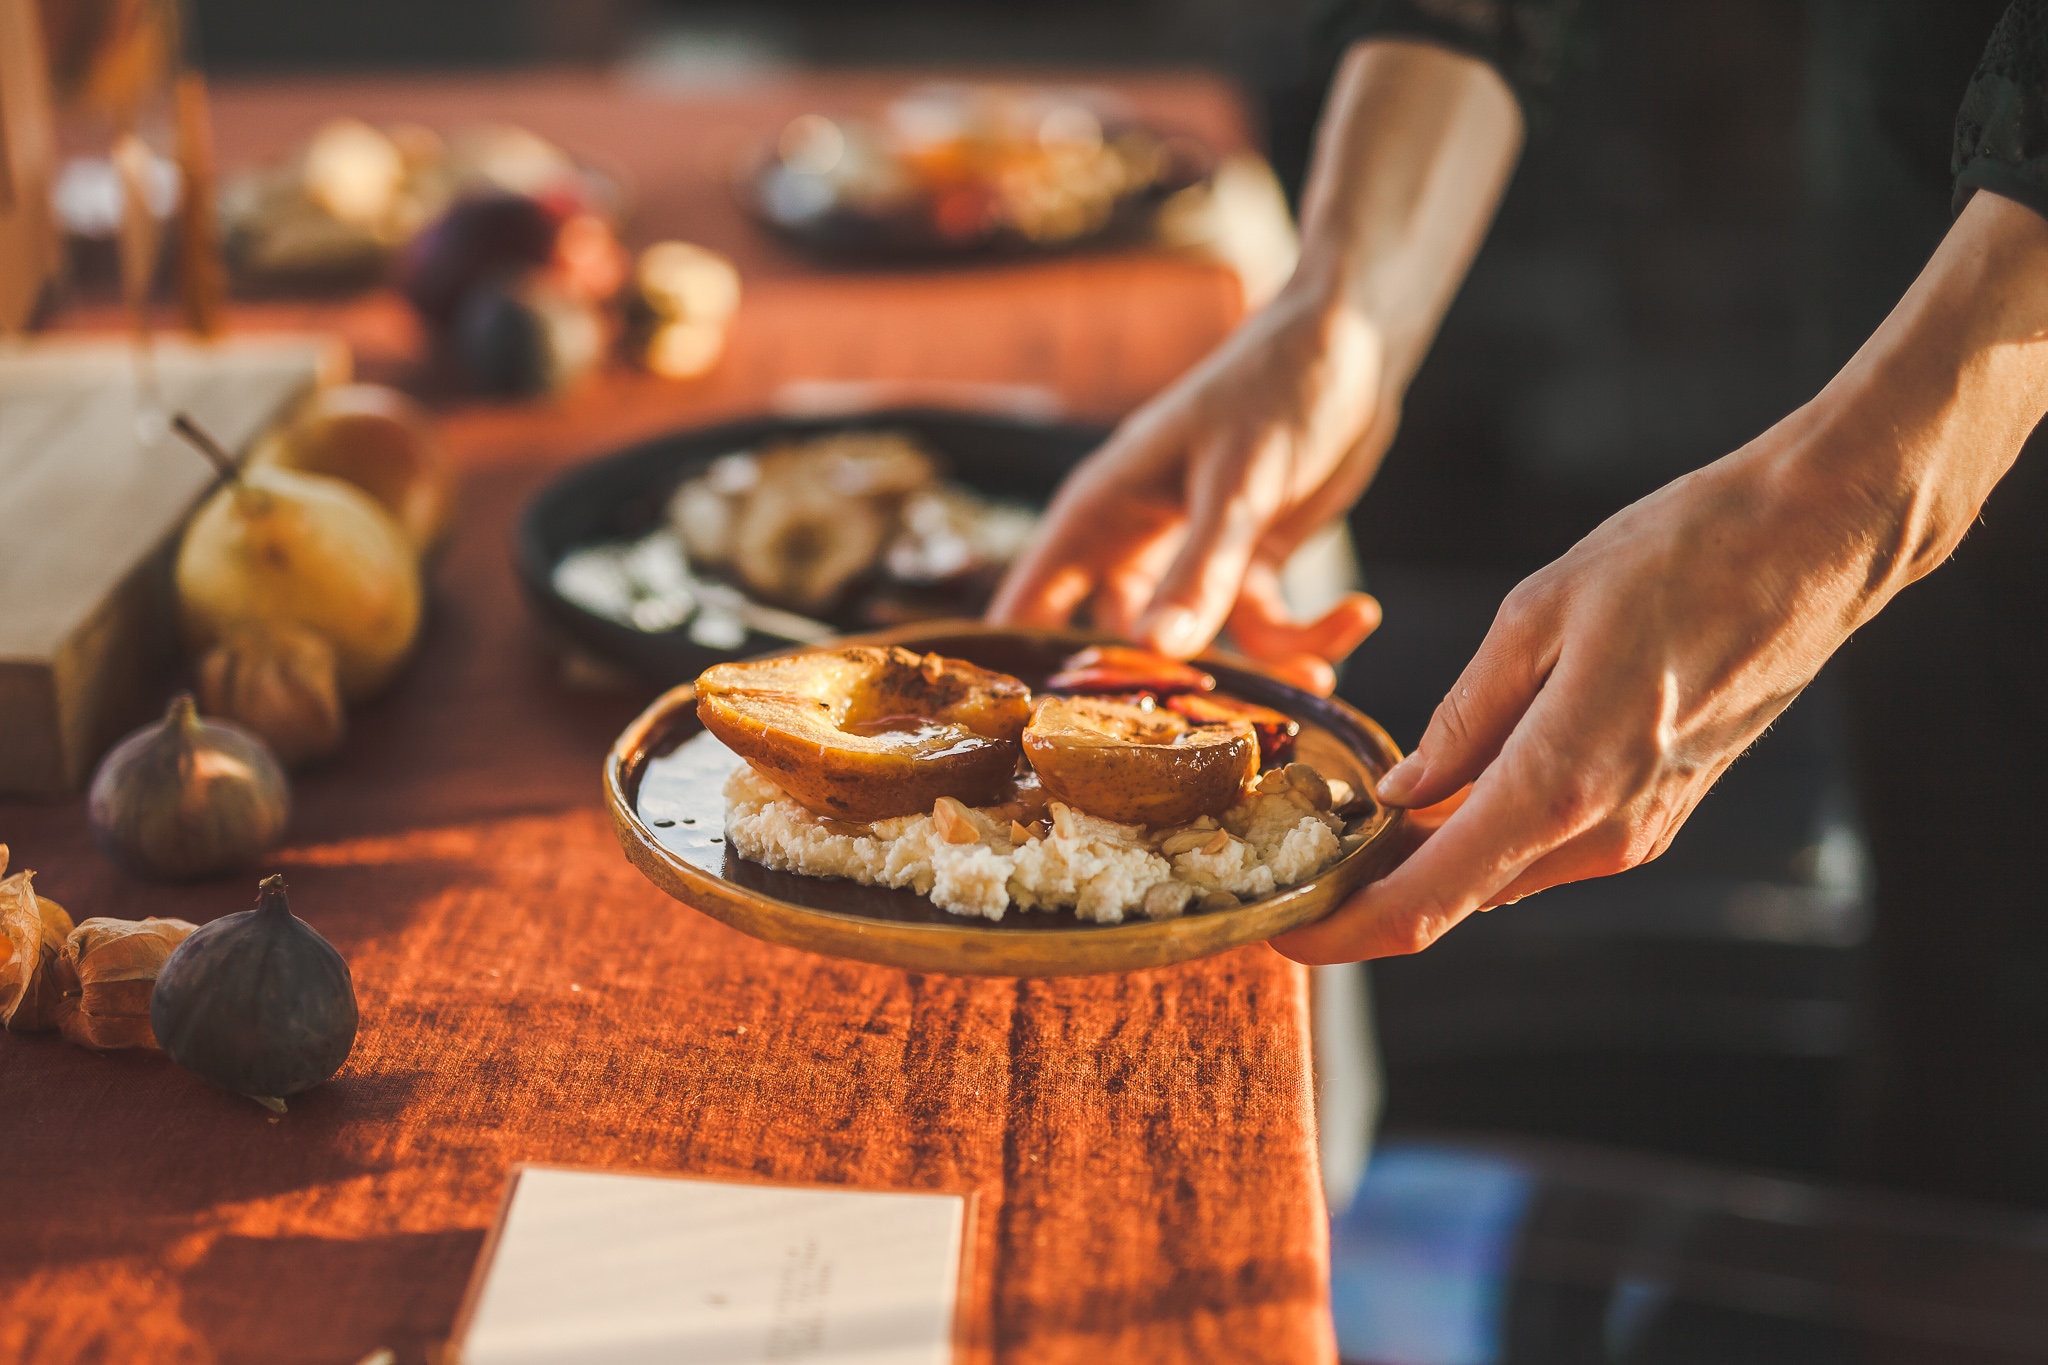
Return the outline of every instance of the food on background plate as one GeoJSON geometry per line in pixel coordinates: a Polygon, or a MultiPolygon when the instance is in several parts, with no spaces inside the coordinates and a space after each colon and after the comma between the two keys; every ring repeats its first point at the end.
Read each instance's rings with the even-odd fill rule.
{"type": "Polygon", "coordinates": [[[638,540],[587,546],[566,554],[553,571],[555,590],[582,609],[643,631],[688,629],[696,642],[711,648],[738,649],[749,625],[809,643],[830,635],[820,617],[854,629],[978,613],[1037,525],[1035,512],[984,499],[944,477],[940,459],[907,434],[849,429],[727,454],[678,486],[668,501],[666,525],[638,540]]]}
{"type": "Polygon", "coordinates": [[[281,764],[259,738],[235,725],[202,720],[189,692],[174,697],[162,721],[142,727],[122,740],[101,761],[88,792],[88,820],[98,845],[124,870],[144,878],[174,880],[200,877],[246,865],[279,843],[290,815],[290,792],[281,764]]]}
{"type": "MultiPolygon", "coordinates": [[[[776,870],[914,890],[950,913],[999,920],[1010,910],[1070,910],[1098,924],[1228,908],[1309,879],[1338,858],[1359,834],[1346,828],[1353,792],[1300,762],[1259,772],[1261,745],[1252,723],[1238,714],[1210,724],[1162,707],[1151,695],[1030,697],[1022,681],[938,656],[862,647],[712,668],[699,681],[699,715],[709,733],[745,759],[726,779],[725,839],[732,853],[776,870]],[[854,700],[870,669],[967,680],[1017,732],[1008,750],[975,746],[992,758],[965,786],[952,780],[946,736],[915,690],[854,700]],[[871,751],[846,739],[849,728],[896,736],[886,779],[857,780],[871,751]],[[734,723],[731,700],[740,681],[757,717],[749,730],[734,723]],[[846,792],[885,787],[891,798],[847,810],[846,792]],[[1012,764],[998,773],[992,757],[1000,751],[1012,764]]],[[[1132,650],[1118,658],[1125,672],[1183,679],[1176,662],[1132,650]]],[[[1071,659],[1066,674],[1102,662],[1071,659]]]]}
{"type": "Polygon", "coordinates": [[[811,809],[839,821],[868,822],[928,810],[942,796],[983,804],[999,797],[1017,767],[1020,737],[1029,718],[1029,690],[1016,679],[962,662],[895,648],[855,647],[757,662],[714,666],[698,678],[698,714],[708,731],[811,809]]]}
{"type": "Polygon", "coordinates": [[[973,86],[929,86],[906,93],[874,120],[804,115],[787,124],[753,182],[757,209],[771,224],[820,247],[876,251],[955,251],[1014,245],[1051,249],[1084,240],[1112,227],[1121,215],[1198,181],[1203,157],[1188,143],[1116,116],[1101,97],[1089,93],[973,86]]]}
{"type": "Polygon", "coordinates": [[[578,165],[563,151],[525,129],[502,125],[467,126],[446,137],[419,125],[401,124],[378,128],[356,119],[336,118],[322,125],[294,155],[275,165],[231,176],[222,187],[220,213],[228,262],[240,284],[261,289],[355,287],[375,282],[397,252],[459,199],[485,195],[547,197],[607,218],[617,211],[616,190],[601,176],[578,165]]]}

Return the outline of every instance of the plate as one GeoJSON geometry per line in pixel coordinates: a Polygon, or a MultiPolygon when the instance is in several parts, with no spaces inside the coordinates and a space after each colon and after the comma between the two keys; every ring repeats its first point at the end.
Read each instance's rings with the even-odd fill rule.
{"type": "MultiPolygon", "coordinates": [[[[1407,848],[1405,815],[1375,805],[1368,793],[1401,753],[1380,726],[1339,700],[1314,697],[1229,656],[1202,659],[1227,694],[1290,714],[1301,723],[1298,756],[1365,795],[1365,841],[1311,880],[1237,908],[1111,925],[1084,922],[1071,912],[1009,911],[1001,921],[965,918],[939,909],[915,892],[771,870],[736,857],[723,843],[723,778],[739,760],[705,732],[696,717],[694,691],[687,683],[664,694],[620,735],[605,763],[604,789],[616,832],[629,859],[670,896],[756,938],[812,951],[926,972],[1000,976],[1062,976],[1164,966],[1260,941],[1322,917],[1358,887],[1395,866],[1407,848]]],[[[944,622],[853,638],[841,644],[890,644],[940,653],[1013,674],[1036,688],[1070,652],[1103,638],[1086,632],[1010,630],[968,622],[944,622]]]]}
{"type": "MultiPolygon", "coordinates": [[[[829,134],[836,148],[830,160],[837,166],[850,143],[868,145],[887,138],[872,119],[831,120],[815,113],[800,118],[739,170],[736,187],[744,208],[771,233],[822,263],[843,267],[893,267],[1048,257],[1141,241],[1152,234],[1160,207],[1172,196],[1207,181],[1215,171],[1217,156],[1206,144],[1189,135],[1103,111],[1081,115],[1094,125],[1094,146],[1131,146],[1148,168],[1141,177],[1089,211],[1095,221],[1055,227],[1051,218],[1034,230],[1006,209],[1005,185],[1014,182],[1020,169],[989,165],[972,170],[976,147],[987,155],[993,145],[971,134],[926,148],[922,154],[872,145],[868,157],[894,189],[876,198],[812,165],[815,149],[789,146],[791,134],[808,125],[829,134]]],[[[1028,204],[1061,194],[1057,179],[1023,195],[1028,204]]],[[[1030,144],[1017,142],[1011,154],[1031,156],[1030,144]]],[[[1068,101],[1065,112],[1081,112],[1088,101],[1068,101]]],[[[1039,92],[1059,105],[1054,92],[1039,92]]]]}
{"type": "MultiPolygon", "coordinates": [[[[723,455],[762,445],[848,430],[893,430],[910,434],[945,461],[949,479],[992,498],[1043,507],[1065,475],[1106,437],[1103,427],[914,406],[813,418],[766,416],[671,433],[580,465],[547,485],[528,502],[515,534],[515,571],[531,605],[546,621],[586,650],[664,687],[690,680],[714,663],[786,649],[803,639],[756,626],[737,641],[710,647],[693,639],[686,626],[658,632],[640,630],[585,609],[556,591],[553,572],[565,555],[583,546],[637,538],[661,525],[668,499],[678,485],[723,455]]],[[[827,621],[842,632],[862,629],[855,621],[827,621]]]]}

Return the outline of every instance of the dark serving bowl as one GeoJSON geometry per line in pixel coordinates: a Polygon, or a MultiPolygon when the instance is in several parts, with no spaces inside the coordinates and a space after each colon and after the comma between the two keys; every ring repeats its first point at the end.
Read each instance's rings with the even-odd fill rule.
{"type": "MultiPolygon", "coordinates": [[[[767,653],[806,641],[756,628],[731,648],[711,648],[694,641],[684,627],[658,632],[643,631],[592,612],[563,597],[554,587],[554,570],[568,552],[594,544],[631,539],[660,527],[673,489],[720,456],[768,443],[845,430],[894,430],[914,436],[945,462],[948,478],[988,497],[1042,507],[1064,477],[1106,434],[1101,427],[924,408],[907,408],[819,418],[763,417],[675,432],[588,462],[555,479],[529,502],[515,531],[514,568],[527,596],[540,616],[590,652],[664,686],[689,681],[715,662],[767,653]]],[[[856,621],[826,618],[826,624],[848,633],[866,628],[856,621]]]]}

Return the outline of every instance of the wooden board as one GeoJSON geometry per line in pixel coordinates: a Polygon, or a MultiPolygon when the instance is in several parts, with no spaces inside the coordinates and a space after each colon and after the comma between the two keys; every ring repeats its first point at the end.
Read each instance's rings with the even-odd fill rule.
{"type": "MultiPolygon", "coordinates": [[[[51,796],[79,787],[104,748],[138,720],[149,681],[176,653],[170,570],[177,532],[215,479],[212,468],[158,422],[144,423],[135,349],[123,342],[69,339],[0,345],[0,794],[51,796]]],[[[347,377],[348,356],[339,343],[323,338],[266,338],[205,346],[165,340],[156,344],[154,364],[162,409],[186,411],[232,450],[242,451],[313,387],[347,377]]]]}

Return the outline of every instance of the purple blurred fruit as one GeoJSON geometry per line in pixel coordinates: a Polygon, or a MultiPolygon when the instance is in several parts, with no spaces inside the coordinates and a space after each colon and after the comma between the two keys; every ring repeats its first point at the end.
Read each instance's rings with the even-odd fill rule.
{"type": "Polygon", "coordinates": [[[460,199],[414,237],[400,256],[400,286],[420,314],[437,328],[449,327],[468,295],[484,282],[545,265],[554,252],[562,217],[552,206],[526,196],[502,192],[488,192],[460,199]]]}

